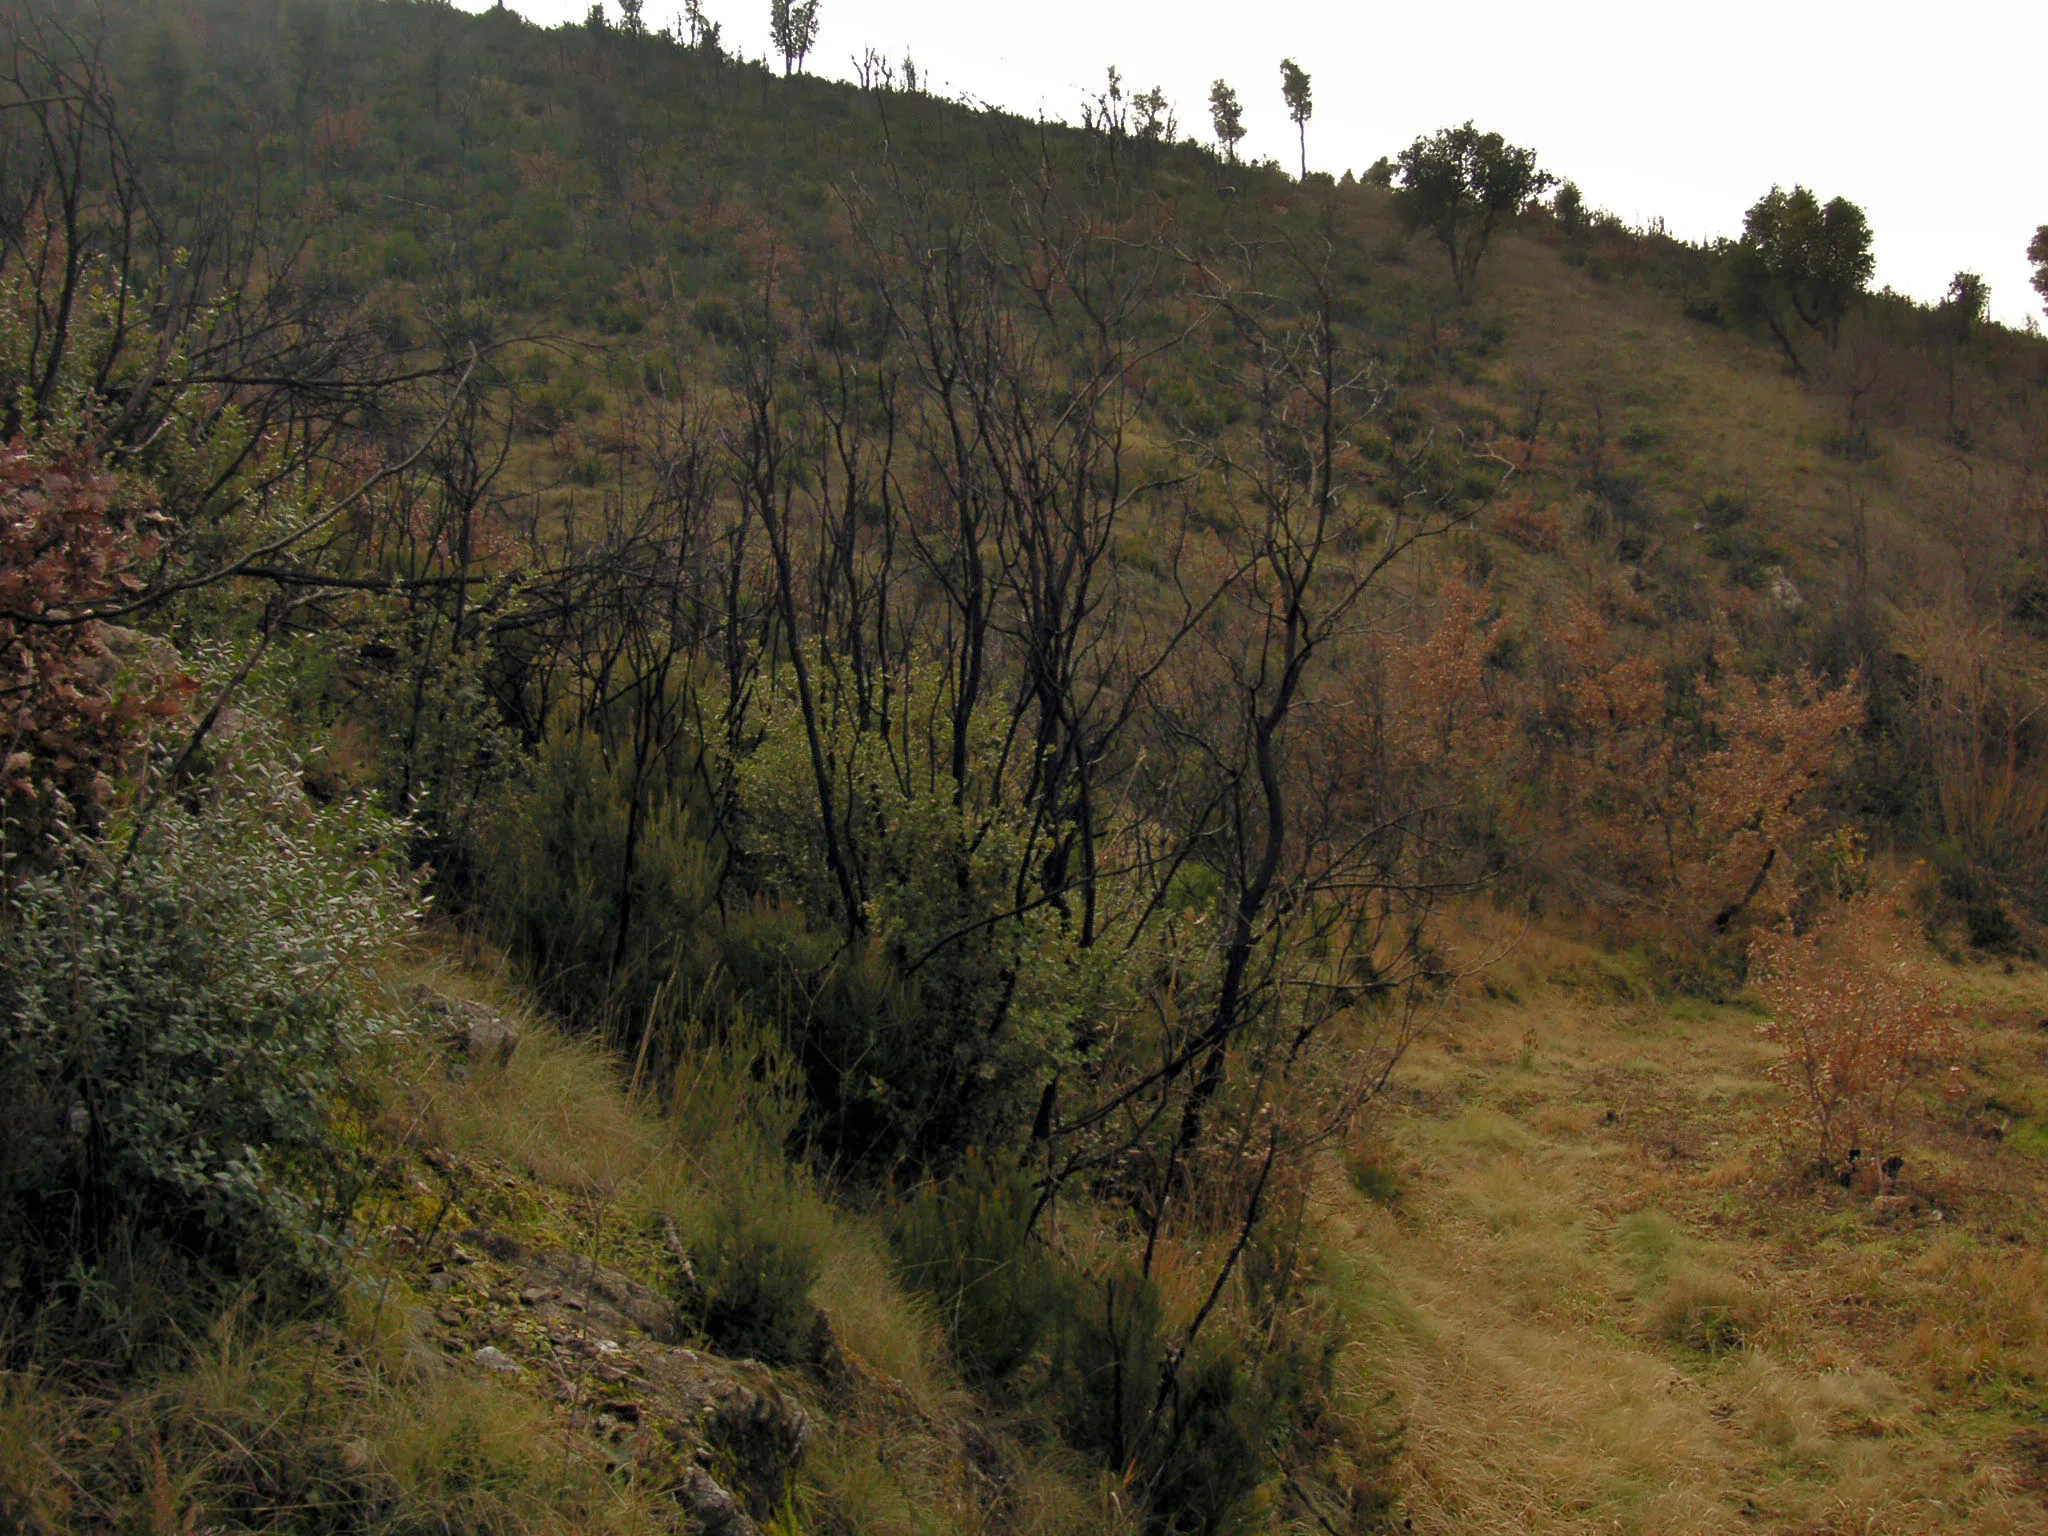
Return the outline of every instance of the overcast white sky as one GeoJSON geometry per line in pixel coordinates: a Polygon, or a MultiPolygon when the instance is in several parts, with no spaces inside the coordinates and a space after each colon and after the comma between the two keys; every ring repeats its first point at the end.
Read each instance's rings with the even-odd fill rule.
{"type": "MultiPolygon", "coordinates": [[[[1248,152],[1295,164],[1295,140],[1279,96],[1279,59],[1293,55],[1314,77],[1311,169],[1361,169],[1425,131],[1468,118],[1539,150],[1548,169],[1578,181],[1589,201],[1640,222],[1661,215],[1674,233],[1693,238],[1738,232],[1743,211],[1775,182],[1848,196],[1865,207],[1875,231],[1879,281],[1922,299],[1938,297],[1959,268],[1989,280],[1994,314],[2011,324],[2041,312],[2023,252],[2048,215],[2048,0],[1861,0],[1726,0],[1711,6],[1641,0],[1364,4],[1319,0],[1039,0],[1017,5],[971,0],[826,0],[813,71],[845,77],[864,47],[914,55],[937,89],[1023,112],[1072,119],[1113,63],[1134,91],[1161,84],[1176,103],[1183,130],[1207,138],[1207,87],[1219,75],[1234,83],[1247,108],[1248,152]]],[[[766,51],[768,0],[702,0],[731,48],[756,58],[766,51]]],[[[582,17],[589,0],[509,0],[538,23],[582,17]]],[[[645,0],[649,25],[667,26],[682,0],[645,0]]]]}

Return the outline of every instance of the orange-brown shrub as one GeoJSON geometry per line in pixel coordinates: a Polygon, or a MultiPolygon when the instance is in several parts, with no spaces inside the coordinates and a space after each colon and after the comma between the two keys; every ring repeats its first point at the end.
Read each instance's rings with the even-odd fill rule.
{"type": "Polygon", "coordinates": [[[1661,913],[1670,938],[1684,945],[1711,942],[1746,914],[1789,909],[1799,865],[1819,823],[1822,795],[1848,734],[1864,716],[1860,685],[1836,687],[1804,669],[1760,680],[1718,664],[1727,639],[1710,630],[1703,655],[1684,660],[1700,673],[1689,709],[1676,706],[1664,656],[1622,649],[1609,625],[1581,606],[1547,634],[1557,680],[1547,717],[1553,732],[1546,774],[1552,838],[1567,869],[1632,898],[1639,909],[1661,913]]]}
{"type": "Polygon", "coordinates": [[[1538,507],[1525,498],[1516,498],[1507,502],[1495,516],[1494,528],[1503,538],[1532,553],[1553,552],[1561,546],[1563,531],[1562,518],[1555,507],[1538,507]]]}
{"type": "Polygon", "coordinates": [[[1802,932],[1786,922],[1756,933],[1750,947],[1753,985],[1770,1016],[1758,1033],[1784,1050],[1765,1072],[1789,1094],[1776,1131],[1785,1150],[1828,1170],[1841,1169],[1854,1148],[1874,1164],[1898,1149],[1911,1090],[1935,1077],[1953,1077],[1961,1047],[1946,989],[1914,963],[1922,949],[1894,894],[1856,896],[1802,932]]]}
{"type": "Polygon", "coordinates": [[[154,721],[181,709],[186,683],[151,664],[125,664],[113,642],[137,638],[87,617],[96,606],[120,600],[142,586],[139,574],[155,552],[158,515],[147,499],[83,452],[54,457],[19,441],[0,450],[0,800],[48,800],[54,793],[87,812],[105,798],[109,783],[154,721]]]}
{"type": "Polygon", "coordinates": [[[1927,613],[1914,621],[1914,644],[1921,680],[1918,695],[1922,731],[1933,767],[1944,836],[1958,841],[1972,857],[2000,867],[2036,872],[2048,867],[2048,781],[2038,722],[2048,693],[2048,681],[2000,621],[1977,622],[1964,615],[1927,613]]]}

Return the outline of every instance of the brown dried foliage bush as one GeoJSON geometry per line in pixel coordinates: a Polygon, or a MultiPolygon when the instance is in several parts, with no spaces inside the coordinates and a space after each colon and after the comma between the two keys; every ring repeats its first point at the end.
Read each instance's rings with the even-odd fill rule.
{"type": "Polygon", "coordinates": [[[80,450],[54,455],[19,441],[0,451],[0,749],[0,800],[39,802],[47,809],[55,796],[86,815],[96,810],[152,725],[181,708],[189,683],[152,659],[142,638],[92,617],[97,610],[142,589],[141,569],[156,550],[159,516],[151,502],[80,450]]]}
{"type": "Polygon", "coordinates": [[[1549,553],[1557,551],[1563,543],[1563,521],[1556,508],[1536,505],[1526,498],[1516,498],[1505,503],[1495,517],[1495,532],[1530,553],[1549,553]]]}
{"type": "Polygon", "coordinates": [[[1753,985],[1770,1016],[1758,1033],[1783,1051],[1765,1071],[1788,1095],[1773,1131],[1782,1149],[1814,1169],[1847,1172],[1855,1151],[1872,1167],[1900,1152],[1915,1089],[1937,1079],[1949,1086],[1957,1074],[1961,1043],[1947,989],[1923,968],[1924,949],[1896,894],[1871,893],[1848,900],[1802,930],[1787,921],[1757,932],[1750,946],[1753,985]]]}
{"type": "Polygon", "coordinates": [[[1549,836],[1569,869],[1656,913],[1682,945],[1711,942],[1747,914],[1787,910],[1794,895],[1801,858],[1821,819],[1821,797],[1849,733],[1864,716],[1860,684],[1833,686],[1805,669],[1758,680],[1720,663],[1732,647],[1713,631],[1686,668],[1697,673],[1690,707],[1676,707],[1666,657],[1621,647],[1606,623],[1578,607],[1547,635],[1556,673],[1546,714],[1553,728],[1544,775],[1549,836]]]}

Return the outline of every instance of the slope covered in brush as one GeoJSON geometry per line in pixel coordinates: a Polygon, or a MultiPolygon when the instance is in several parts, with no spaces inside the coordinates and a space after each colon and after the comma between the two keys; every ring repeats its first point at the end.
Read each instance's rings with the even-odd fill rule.
{"type": "Polygon", "coordinates": [[[1464,128],[1415,145],[1390,188],[1239,167],[1097,111],[1082,130],[767,71],[664,38],[410,5],[306,2],[16,17],[0,215],[8,512],[5,981],[20,1039],[9,1060],[8,1206],[36,1235],[5,1338],[24,1467],[83,1446],[70,1481],[23,1473],[27,1517],[59,1531],[145,1507],[189,1524],[335,1504],[334,1529],[682,1527],[743,1485],[733,1518],[800,1529],[1369,1529],[1395,1506],[1398,1351],[1361,1300],[1339,1154],[1419,1102],[1403,1061],[1533,924],[1591,943],[1564,987],[1769,1010],[1768,1058],[1729,1053],[1775,1110],[1744,1136],[1758,1200],[1849,1190],[1993,1091],[1939,997],[1853,960],[1936,945],[2025,958],[2047,872],[2038,713],[2043,346],[1953,306],[1795,292],[1761,231],[1848,215],[1797,194],[1763,199],[1746,243],[1704,251],[1551,201],[1532,157],[1464,128]],[[282,1408],[246,1421],[200,1393],[237,1456],[174,1435],[151,1463],[126,1455],[219,1360],[234,1316],[321,1380],[325,1465],[272,1454],[282,1408]],[[1520,170],[1483,253],[1430,209],[1429,178],[1462,155],[1520,170]],[[692,1416],[712,1397],[773,1422],[773,1478],[692,1416]],[[401,1424],[447,1398],[502,1454],[409,1439],[401,1424]],[[545,1011],[510,1044],[453,1001],[499,967],[501,1012],[545,1011]],[[576,1258],[605,1271],[599,1341],[567,1315],[576,1258]],[[418,988],[423,937],[465,957],[418,988]],[[66,948],[66,911],[120,941],[66,948]],[[194,1021],[176,998],[254,999],[194,1021]],[[834,1426],[803,1470],[805,1416],[834,1426]],[[903,1450],[869,1466],[865,1426],[903,1450]]]}

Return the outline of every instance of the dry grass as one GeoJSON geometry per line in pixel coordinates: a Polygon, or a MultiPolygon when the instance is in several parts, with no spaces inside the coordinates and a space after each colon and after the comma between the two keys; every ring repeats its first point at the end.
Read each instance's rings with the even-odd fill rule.
{"type": "MultiPolygon", "coordinates": [[[[1418,1532],[2048,1531],[2048,1509],[2019,1445],[2048,1381],[2047,1160],[2014,1135],[1996,1143],[1967,1129],[1964,1109],[1936,1095],[1922,1105],[1916,1156],[1894,1200],[1790,1179],[1763,1136],[1776,1097],[1749,1011],[1623,1002],[1572,940],[1529,934],[1490,999],[1481,986],[1404,1068],[1382,1132],[1409,1175],[1397,1209],[1368,1200],[1334,1167],[1321,1188],[1335,1274],[1411,1421],[1408,1514],[1418,1532]]],[[[1953,977],[1979,1014],[1970,1032],[1972,1072],[2014,1101],[2048,1087],[2035,1021],[2048,1014],[2048,976],[1980,970],[1953,977]]],[[[1467,939],[1483,938],[1485,916],[1467,913],[1467,939]]]]}
{"type": "Polygon", "coordinates": [[[338,1354],[312,1329],[224,1327],[203,1344],[185,1367],[138,1384],[112,1402],[66,1395],[49,1384],[12,1383],[0,1403],[0,1513],[6,1529],[32,1536],[71,1531],[123,1530],[154,1536],[189,1536],[203,1530],[342,1529],[380,1536],[430,1529],[479,1536],[679,1536],[675,1506],[614,1480],[596,1446],[562,1435],[538,1402],[493,1382],[412,1362],[387,1370],[377,1357],[338,1354]]]}
{"type": "Polygon", "coordinates": [[[571,1038],[549,1026],[510,980],[503,958],[483,948],[438,934],[422,940],[414,962],[392,976],[400,992],[423,989],[494,1010],[520,1031],[520,1043],[509,1063],[477,1062],[462,1079],[451,1079],[433,1053],[403,1061],[397,1074],[400,1103],[441,1139],[472,1153],[497,1159],[541,1183],[582,1195],[608,1199],[651,1178],[667,1137],[652,1117],[626,1103],[615,1059],[592,1040],[571,1038]]]}

